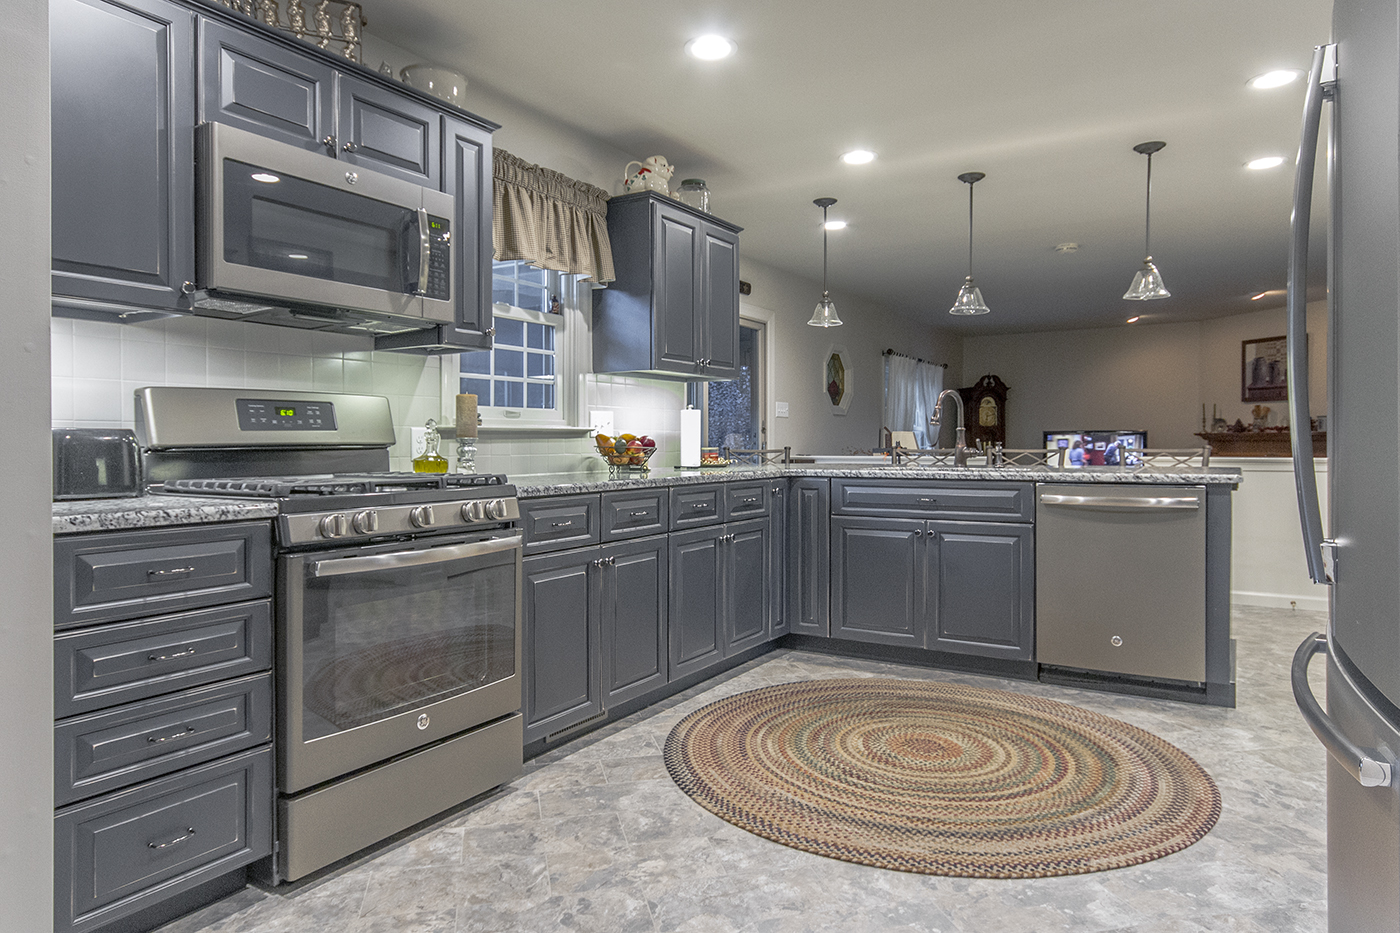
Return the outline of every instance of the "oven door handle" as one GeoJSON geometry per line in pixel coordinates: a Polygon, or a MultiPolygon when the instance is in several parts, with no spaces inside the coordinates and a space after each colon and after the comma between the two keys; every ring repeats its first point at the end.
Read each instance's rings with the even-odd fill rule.
{"type": "Polygon", "coordinates": [[[510,536],[437,548],[406,551],[360,557],[342,558],[310,562],[308,572],[311,577],[316,578],[382,571],[448,562],[521,548],[522,536],[517,534],[510,536]]]}

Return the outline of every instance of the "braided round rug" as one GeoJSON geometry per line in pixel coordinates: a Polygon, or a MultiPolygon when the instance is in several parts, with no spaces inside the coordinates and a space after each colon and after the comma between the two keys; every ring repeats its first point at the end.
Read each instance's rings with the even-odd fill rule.
{"type": "Polygon", "coordinates": [[[1205,836],[1220,817],[1221,797],[1209,774],[1178,748],[1133,725],[1051,700],[956,684],[882,679],[834,679],[771,686],[725,698],[687,715],[668,735],[664,763],[678,786],[707,810],[748,831],[794,848],[846,861],[904,871],[966,877],[1025,878],[1087,873],[1143,863],[1183,849],[1205,836]]]}

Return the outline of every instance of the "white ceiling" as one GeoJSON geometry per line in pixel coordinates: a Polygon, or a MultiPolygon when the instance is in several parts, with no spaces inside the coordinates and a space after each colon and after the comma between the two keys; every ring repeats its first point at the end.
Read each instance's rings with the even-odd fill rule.
{"type": "Polygon", "coordinates": [[[642,158],[662,153],[683,177],[704,177],[714,193],[713,212],[742,226],[744,255],[815,280],[822,263],[817,196],[838,198],[830,213],[851,225],[830,237],[832,291],[860,294],[968,334],[1117,324],[1136,312],[1150,321],[1193,320],[1253,310],[1249,295],[1284,286],[1291,193],[1301,114],[1302,81],[1270,92],[1247,88],[1249,77],[1276,68],[1307,69],[1313,46],[1328,40],[1331,0],[838,0],[528,0],[524,2],[366,0],[366,14],[376,35],[465,73],[471,81],[642,158]],[[1143,255],[1146,160],[1132,145],[1156,138],[1168,144],[1153,160],[1152,249],[1172,298],[1144,303],[1120,299],[1143,255]],[[956,177],[973,169],[988,174],[976,187],[976,278],[993,313],[970,319],[947,315],[967,265],[967,188],[956,177]],[[732,37],[739,51],[729,60],[705,64],[683,54],[685,41],[710,30],[732,37]],[[1289,156],[1283,168],[1253,173],[1242,163],[1263,154],[1289,156]],[[880,154],[870,166],[846,166],[837,156],[859,146],[880,154]],[[1081,245],[1073,254],[1054,251],[1064,241],[1081,245]]]}

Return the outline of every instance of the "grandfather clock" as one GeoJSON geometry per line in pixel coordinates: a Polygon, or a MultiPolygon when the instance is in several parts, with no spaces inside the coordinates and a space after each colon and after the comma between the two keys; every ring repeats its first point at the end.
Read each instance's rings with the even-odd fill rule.
{"type": "Polygon", "coordinates": [[[969,447],[988,447],[1006,443],[1006,417],[1005,408],[1008,386],[995,374],[986,374],[971,386],[957,389],[964,404],[964,426],[966,430],[966,442],[969,447]]]}

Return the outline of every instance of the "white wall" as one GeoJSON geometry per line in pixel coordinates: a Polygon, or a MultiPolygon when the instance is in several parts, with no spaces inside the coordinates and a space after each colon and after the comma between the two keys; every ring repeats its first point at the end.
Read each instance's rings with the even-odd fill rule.
{"type": "Polygon", "coordinates": [[[50,199],[48,6],[46,0],[7,1],[0,19],[0,88],[0,125],[5,126],[5,143],[0,148],[0,218],[0,301],[6,326],[0,352],[5,391],[0,394],[0,416],[7,448],[4,495],[0,495],[0,588],[5,604],[0,616],[0,706],[6,710],[4,755],[0,759],[0,924],[5,930],[44,931],[52,928],[52,717],[52,618],[49,417],[42,393],[48,374],[50,199]]]}
{"type": "MultiPolygon", "coordinates": [[[[1008,446],[1039,447],[1043,430],[1146,428],[1151,446],[1162,448],[1200,446],[1202,404],[1208,416],[1217,404],[1222,418],[1250,423],[1252,403],[1240,402],[1240,341],[1284,334],[1285,309],[1275,308],[1203,322],[1126,325],[1108,328],[966,338],[963,344],[963,370],[968,382],[987,372],[997,373],[1010,387],[1007,404],[1008,446]]],[[[1314,413],[1326,411],[1326,305],[1320,302],[1309,305],[1310,403],[1314,413]]],[[[1268,403],[1272,424],[1286,423],[1286,403],[1268,403]]]]}

